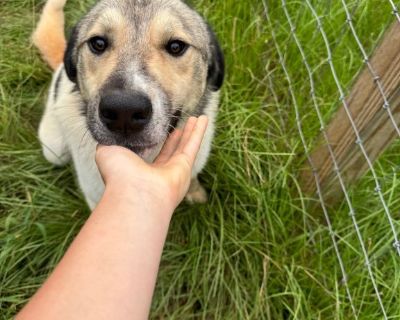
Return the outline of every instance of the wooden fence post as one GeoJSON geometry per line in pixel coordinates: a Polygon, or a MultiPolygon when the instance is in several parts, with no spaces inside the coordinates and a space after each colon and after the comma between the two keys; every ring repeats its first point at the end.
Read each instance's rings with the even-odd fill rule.
{"type": "MultiPolygon", "coordinates": [[[[388,112],[384,107],[384,100],[377,87],[376,81],[366,66],[359,76],[346,100],[353,118],[371,162],[375,161],[387,148],[395,138],[399,136],[389,116],[388,112]]],[[[387,31],[377,48],[370,62],[382,85],[396,124],[400,125],[400,24],[397,20],[387,31]]],[[[345,183],[349,185],[355,182],[367,172],[369,168],[365,158],[356,142],[356,136],[343,106],[342,106],[332,120],[326,129],[327,135],[345,183]]],[[[343,195],[325,139],[321,134],[317,141],[317,146],[311,154],[311,158],[319,176],[321,186],[324,196],[331,204],[343,198],[343,195]]],[[[316,191],[315,181],[310,166],[301,172],[301,181],[306,194],[313,195],[316,191]]]]}

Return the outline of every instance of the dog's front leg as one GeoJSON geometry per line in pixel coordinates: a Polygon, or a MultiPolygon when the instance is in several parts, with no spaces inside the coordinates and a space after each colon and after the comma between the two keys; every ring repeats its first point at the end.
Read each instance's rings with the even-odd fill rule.
{"type": "MultiPolygon", "coordinates": [[[[66,116],[62,114],[60,119],[60,112],[66,108],[60,108],[60,103],[64,105],[74,104],[70,101],[65,102],[65,96],[64,91],[68,92],[71,88],[67,87],[67,90],[61,90],[61,88],[66,86],[63,73],[64,71],[63,67],[59,67],[59,69],[54,73],[44,113],[39,126],[39,140],[40,140],[45,158],[52,164],[59,166],[66,164],[71,158],[70,151],[64,135],[65,131],[59,120],[61,119],[70,117],[67,112],[66,116]]],[[[73,85],[68,82],[68,86],[72,86],[73,85]]]]}
{"type": "Polygon", "coordinates": [[[48,106],[44,114],[39,126],[39,137],[42,147],[43,153],[46,159],[51,163],[58,166],[61,166],[65,164],[69,161],[71,157],[66,142],[62,133],[60,125],[56,117],[52,108],[48,106]]]}

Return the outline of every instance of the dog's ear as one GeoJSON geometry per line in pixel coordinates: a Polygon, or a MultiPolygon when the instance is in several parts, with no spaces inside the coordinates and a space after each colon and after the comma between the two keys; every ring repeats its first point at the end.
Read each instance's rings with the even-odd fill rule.
{"type": "Polygon", "coordinates": [[[77,61],[76,45],[78,36],[78,28],[79,27],[75,26],[72,31],[71,35],[68,41],[67,47],[64,56],[64,64],[67,76],[72,82],[76,82],[77,76],[77,71],[76,67],[77,61]]]}
{"type": "Polygon", "coordinates": [[[224,57],[223,53],[216,36],[210,26],[208,26],[208,29],[210,41],[210,47],[211,55],[209,59],[208,66],[208,70],[207,83],[209,88],[213,91],[218,91],[221,87],[223,83],[225,74],[225,66],[224,57]]]}

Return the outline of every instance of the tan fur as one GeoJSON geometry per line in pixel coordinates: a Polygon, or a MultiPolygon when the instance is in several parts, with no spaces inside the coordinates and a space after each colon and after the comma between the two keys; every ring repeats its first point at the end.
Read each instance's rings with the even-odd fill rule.
{"type": "MultiPolygon", "coordinates": [[[[86,96],[92,96],[96,94],[107,80],[110,75],[116,68],[119,60],[123,53],[117,50],[106,52],[101,59],[101,67],[99,67],[99,63],[93,59],[93,54],[86,47],[85,52],[82,56],[83,63],[86,67],[86,72],[79,75],[82,77],[81,82],[86,84],[82,89],[87,91],[82,93],[86,96]]],[[[124,16],[117,10],[113,9],[108,9],[103,15],[103,20],[95,23],[87,33],[87,38],[100,34],[104,34],[106,29],[110,29],[115,37],[113,40],[117,44],[123,44],[128,41],[125,30],[128,28],[128,22],[124,16]]]]}
{"type": "MultiPolygon", "coordinates": [[[[201,63],[202,54],[197,47],[198,43],[195,38],[186,33],[183,25],[168,9],[156,15],[153,20],[149,22],[149,26],[145,33],[139,37],[144,48],[135,48],[135,55],[141,55],[145,56],[146,65],[149,72],[165,90],[175,105],[184,105],[188,108],[184,111],[191,112],[195,108],[204,90],[206,84],[200,80],[205,78],[207,73],[206,64],[201,63]],[[181,39],[192,45],[186,54],[178,60],[167,54],[163,48],[164,44],[170,39],[171,35],[181,39]],[[194,66],[201,67],[199,82],[194,79],[194,66]]],[[[131,38],[137,35],[130,34],[130,21],[118,9],[108,9],[101,14],[101,18],[88,30],[82,40],[100,34],[112,34],[113,49],[108,51],[99,58],[93,59],[93,55],[87,47],[81,55],[81,64],[85,65],[84,72],[79,75],[84,97],[93,96],[106,82],[111,74],[115,72],[122,57],[128,57],[132,50],[131,43],[131,38]]]]}
{"type": "Polygon", "coordinates": [[[194,46],[190,47],[189,51],[179,61],[159,49],[160,45],[164,43],[169,37],[170,33],[192,45],[194,41],[190,36],[186,34],[183,25],[177,20],[166,10],[155,17],[151,23],[149,33],[150,42],[153,46],[147,59],[148,70],[157,80],[174,100],[177,105],[185,104],[188,108],[188,112],[193,110],[201,95],[204,90],[205,84],[200,81],[196,83],[194,77],[194,65],[203,66],[202,74],[204,78],[207,71],[204,64],[200,64],[201,56],[201,52],[194,46]]]}
{"type": "Polygon", "coordinates": [[[66,46],[66,41],[64,31],[64,15],[63,10],[66,0],[49,0],[44,7],[40,20],[32,36],[32,40],[34,44],[39,50],[44,59],[54,71],[62,63],[66,46]]]}

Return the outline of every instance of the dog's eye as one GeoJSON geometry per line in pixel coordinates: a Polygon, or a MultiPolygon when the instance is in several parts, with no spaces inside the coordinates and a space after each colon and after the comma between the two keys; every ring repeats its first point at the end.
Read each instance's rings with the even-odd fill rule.
{"type": "Polygon", "coordinates": [[[104,38],[96,36],[96,37],[91,38],[88,43],[90,50],[95,54],[101,54],[107,49],[108,45],[107,40],[104,38]]]}
{"type": "Polygon", "coordinates": [[[188,47],[188,46],[185,42],[178,40],[173,40],[169,42],[166,47],[167,52],[173,56],[178,57],[183,55],[186,51],[188,47]]]}

